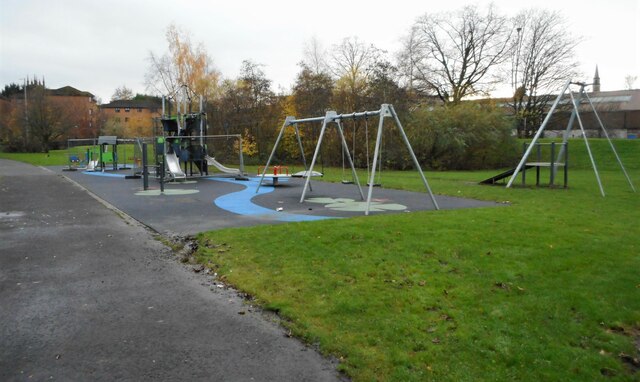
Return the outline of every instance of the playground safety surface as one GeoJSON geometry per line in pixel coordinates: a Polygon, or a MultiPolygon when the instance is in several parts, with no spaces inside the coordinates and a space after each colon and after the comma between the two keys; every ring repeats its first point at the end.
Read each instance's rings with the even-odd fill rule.
{"type": "MultiPolygon", "coordinates": [[[[361,198],[357,186],[353,184],[330,183],[312,180],[304,202],[299,203],[305,179],[297,178],[280,179],[275,187],[266,179],[256,194],[259,178],[250,176],[248,180],[237,180],[232,177],[208,177],[192,179],[182,182],[165,184],[165,194],[160,193],[160,184],[151,176],[149,180],[149,190],[144,192],[142,179],[124,179],[131,171],[88,172],[80,171],[63,171],[61,167],[55,169],[132,217],[159,232],[182,235],[191,235],[199,232],[224,228],[351,217],[364,215],[365,202],[361,198]]],[[[436,210],[427,192],[420,193],[374,187],[370,215],[393,213],[403,213],[425,210],[436,210]]],[[[441,209],[492,207],[504,205],[499,203],[437,195],[436,199],[441,209]]],[[[368,187],[362,185],[366,198],[368,187]]]]}

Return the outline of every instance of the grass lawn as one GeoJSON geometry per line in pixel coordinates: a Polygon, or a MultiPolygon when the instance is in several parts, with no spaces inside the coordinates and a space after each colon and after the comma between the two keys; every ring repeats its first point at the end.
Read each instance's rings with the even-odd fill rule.
{"type": "MultiPolygon", "coordinates": [[[[281,314],[293,333],[341,360],[341,368],[356,381],[385,380],[403,381],[554,380],[640,380],[640,372],[634,372],[628,356],[638,358],[640,335],[640,193],[632,193],[604,141],[592,141],[607,197],[602,199],[581,141],[572,141],[569,189],[528,188],[509,189],[475,184],[496,171],[426,173],[435,193],[510,202],[510,207],[425,212],[233,229],[203,233],[200,237],[200,261],[214,267],[230,283],[254,296],[258,303],[281,314]]],[[[640,183],[640,141],[618,141],[617,146],[632,178],[640,183]]],[[[423,189],[416,172],[384,172],[384,186],[417,190],[423,189]]],[[[341,170],[332,170],[324,178],[340,180],[341,170]]]]}
{"type": "Polygon", "coordinates": [[[66,148],[65,150],[52,150],[48,153],[10,153],[0,152],[0,158],[5,159],[9,159],[23,162],[38,166],[45,166],[68,165],[69,160],[66,148]]]}
{"type": "MultiPolygon", "coordinates": [[[[71,149],[50,150],[49,153],[10,153],[0,152],[0,158],[15,160],[38,166],[60,166],[69,165],[69,154],[75,155],[79,158],[85,158],[88,149],[93,149],[93,146],[79,146],[71,149]]],[[[127,164],[133,162],[134,144],[121,144],[117,147],[122,156],[126,155],[127,164]]],[[[150,150],[149,158],[153,161],[153,155],[150,150]]],[[[112,150],[111,146],[108,150],[112,150]]]]}
{"type": "MultiPolygon", "coordinates": [[[[640,353],[640,193],[632,193],[605,141],[591,140],[607,197],[601,197],[582,141],[571,141],[569,189],[491,187],[476,184],[499,171],[459,172],[426,172],[433,191],[440,194],[509,202],[509,207],[407,213],[233,229],[202,233],[200,237],[199,261],[217,269],[223,279],[250,294],[264,307],[279,313],[294,334],[341,360],[340,368],[355,381],[389,380],[396,381],[538,381],[639,381],[640,373],[633,364],[640,353]]],[[[640,189],[640,141],[615,141],[631,177],[640,189]]],[[[384,172],[382,182],[385,187],[425,191],[415,171],[384,172]]],[[[0,154],[2,158],[18,159],[41,165],[66,164],[66,154],[44,154],[0,154]],[[52,163],[60,155],[62,163],[52,163]]],[[[325,181],[339,181],[342,177],[340,169],[325,169],[325,181]]]]}

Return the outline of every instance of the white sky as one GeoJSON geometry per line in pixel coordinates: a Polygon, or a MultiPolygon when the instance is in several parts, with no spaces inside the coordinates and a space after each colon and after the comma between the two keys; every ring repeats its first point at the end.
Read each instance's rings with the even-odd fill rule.
{"type": "MultiPolygon", "coordinates": [[[[68,85],[94,94],[107,103],[117,87],[124,85],[136,92],[145,93],[144,76],[147,70],[149,51],[162,55],[167,49],[165,30],[172,22],[190,32],[193,44],[202,42],[217,69],[227,78],[237,77],[243,59],[263,64],[267,77],[273,81],[273,90],[290,89],[298,72],[304,45],[313,35],[327,47],[338,43],[345,37],[356,36],[361,40],[391,52],[399,50],[399,40],[418,17],[424,13],[456,9],[475,2],[455,0],[438,1],[410,0],[377,1],[315,0],[229,0],[223,1],[173,0],[0,0],[0,87],[13,82],[20,83],[25,76],[44,76],[48,87],[56,88],[68,85]]],[[[527,3],[510,0],[495,0],[500,12],[513,15],[526,5],[561,11],[570,22],[570,33],[585,37],[576,54],[586,81],[590,81],[598,63],[603,91],[623,89],[625,75],[639,76],[635,86],[640,88],[640,0],[577,1],[573,0],[539,0],[527,3]]],[[[486,5],[489,1],[475,1],[480,5],[486,5]]]]}

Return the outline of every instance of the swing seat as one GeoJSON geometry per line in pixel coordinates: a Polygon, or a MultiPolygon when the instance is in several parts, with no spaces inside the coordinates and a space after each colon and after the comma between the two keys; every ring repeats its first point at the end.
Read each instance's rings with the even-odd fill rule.
{"type": "Polygon", "coordinates": [[[323,173],[315,171],[312,171],[310,175],[309,175],[309,171],[300,171],[293,174],[292,173],[292,177],[301,178],[305,178],[309,176],[313,177],[323,177],[323,173]]]}

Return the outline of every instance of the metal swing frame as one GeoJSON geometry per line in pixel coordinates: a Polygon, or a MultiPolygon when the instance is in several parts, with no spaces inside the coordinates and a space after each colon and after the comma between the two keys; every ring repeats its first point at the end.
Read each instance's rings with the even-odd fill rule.
{"type": "MultiPolygon", "coordinates": [[[[348,114],[338,114],[334,111],[328,111],[325,116],[299,119],[292,116],[287,117],[280,130],[273,148],[262,173],[256,189],[257,194],[277,149],[286,128],[290,126],[294,127],[296,136],[307,175],[312,173],[322,146],[323,139],[329,124],[334,123],[339,134],[343,150],[347,155],[353,178],[358,189],[360,197],[365,200],[361,185],[345,138],[342,121],[348,119],[359,119],[378,116],[379,120],[375,148],[366,201],[365,215],[369,215],[374,183],[378,160],[381,150],[381,144],[385,118],[392,118],[401,135],[416,168],[436,210],[440,209],[410,143],[403,127],[392,105],[388,104],[382,104],[379,110],[373,111],[355,112],[348,114]],[[309,122],[322,122],[322,126],[310,166],[307,170],[305,157],[297,124],[308,123],[309,122]]],[[[311,176],[307,176],[301,196],[300,203],[304,202],[307,191],[310,187],[311,176]]]]}
{"type": "MultiPolygon", "coordinates": [[[[556,98],[549,111],[521,159],[509,181],[505,188],[510,188],[519,173],[523,168],[535,144],[544,131],[553,113],[564,95],[569,91],[570,100],[572,108],[572,112],[566,129],[563,135],[563,142],[558,157],[562,157],[568,140],[573,129],[574,121],[577,119],[596,178],[601,194],[605,198],[605,193],[593,155],[591,151],[586,133],[578,110],[583,97],[585,97],[600,126],[633,192],[637,192],[625,168],[593,103],[588,95],[585,91],[585,87],[590,85],[585,83],[568,81],[556,98]],[[578,85],[580,88],[577,98],[574,93],[570,88],[571,85],[578,85]]],[[[554,166],[549,170],[555,173],[556,167],[554,166]]]]}

